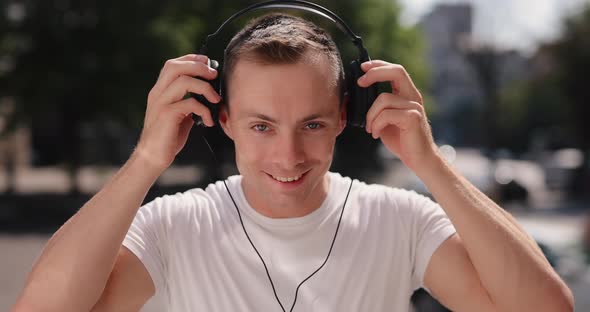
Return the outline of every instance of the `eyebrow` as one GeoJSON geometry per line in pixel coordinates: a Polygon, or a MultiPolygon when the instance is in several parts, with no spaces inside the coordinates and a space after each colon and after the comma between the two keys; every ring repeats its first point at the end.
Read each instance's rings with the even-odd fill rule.
{"type": "MultiPolygon", "coordinates": [[[[273,123],[277,123],[279,122],[275,119],[269,116],[259,113],[249,113],[245,115],[247,116],[246,117],[256,118],[264,120],[273,123]]],[[[298,122],[302,122],[301,123],[309,121],[315,119],[323,117],[322,113],[321,115],[316,113],[303,118],[298,122]]]]}

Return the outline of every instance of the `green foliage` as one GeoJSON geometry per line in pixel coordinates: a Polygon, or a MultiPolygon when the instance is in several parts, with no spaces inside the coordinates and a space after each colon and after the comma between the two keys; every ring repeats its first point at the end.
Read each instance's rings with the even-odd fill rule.
{"type": "Polygon", "coordinates": [[[106,116],[126,122],[137,120],[137,114],[143,110],[147,87],[157,76],[157,69],[162,63],[160,56],[164,50],[153,34],[145,30],[160,10],[158,4],[149,5],[140,1],[100,1],[91,5],[54,0],[56,1],[11,2],[22,7],[26,13],[22,21],[10,23],[3,31],[2,38],[10,38],[21,48],[8,50],[4,49],[6,40],[2,42],[2,57],[12,60],[13,68],[1,77],[1,95],[15,97],[23,117],[30,119],[48,114],[70,112],[80,120],[92,120],[106,116]],[[142,7],[142,14],[130,14],[138,7],[142,7]]]}
{"type": "Polygon", "coordinates": [[[537,79],[517,84],[501,93],[497,117],[498,132],[497,134],[502,145],[516,152],[524,152],[531,147],[527,145],[536,135],[542,135],[550,147],[563,147],[573,143],[564,138],[571,137],[572,132],[571,119],[572,121],[571,107],[564,105],[565,100],[556,80],[555,77],[546,77],[542,79],[537,79]]]}
{"type": "MultiPolygon", "coordinates": [[[[0,0],[0,72],[0,98],[11,97],[17,100],[17,119],[31,124],[42,123],[55,128],[67,140],[77,140],[81,123],[112,119],[134,129],[141,128],[147,94],[155,82],[165,60],[189,53],[197,52],[206,34],[213,32],[223,20],[238,10],[257,1],[237,1],[219,0],[187,1],[107,0],[88,2],[61,0],[0,0]]],[[[425,88],[427,72],[423,63],[423,45],[420,35],[416,30],[402,27],[399,23],[399,8],[394,0],[347,1],[324,0],[317,2],[338,13],[364,39],[372,57],[405,65],[420,88],[425,88]]],[[[331,31],[348,61],[357,54],[337,31],[331,31]]],[[[262,13],[258,12],[238,21],[227,34],[221,37],[223,42],[248,19],[262,13]]],[[[302,14],[330,29],[336,29],[329,23],[306,13],[302,14]]],[[[212,50],[219,53],[224,47],[218,46],[212,50]]]]}
{"type": "Polygon", "coordinates": [[[587,76],[590,69],[590,4],[586,4],[584,9],[578,14],[566,20],[564,36],[556,44],[553,50],[553,54],[556,65],[556,86],[561,92],[563,96],[562,106],[571,112],[570,116],[575,130],[573,134],[577,145],[586,149],[590,149],[590,140],[588,140],[587,135],[590,131],[590,123],[588,123],[587,118],[590,114],[590,107],[587,102],[590,97],[590,89],[587,84],[587,76]]]}
{"type": "Polygon", "coordinates": [[[530,81],[512,87],[502,93],[499,105],[499,129],[503,144],[516,150],[521,151],[528,148],[522,144],[534,136],[541,133],[549,147],[577,146],[586,149],[590,148],[590,142],[587,138],[587,133],[590,133],[590,124],[586,120],[590,113],[590,108],[587,101],[590,97],[590,89],[587,85],[586,77],[590,67],[590,4],[577,15],[565,19],[563,36],[557,40],[540,48],[535,59],[536,72],[530,81]]]}

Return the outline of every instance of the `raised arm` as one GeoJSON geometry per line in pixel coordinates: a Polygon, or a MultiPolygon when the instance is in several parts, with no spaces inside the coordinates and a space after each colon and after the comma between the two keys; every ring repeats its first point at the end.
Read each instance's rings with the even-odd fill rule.
{"type": "Polygon", "coordinates": [[[207,65],[207,57],[202,55],[188,55],[166,62],[156,83],[149,94],[144,126],[139,143],[131,157],[111,180],[51,237],[27,278],[26,284],[12,311],[90,311],[94,306],[97,311],[108,311],[106,303],[117,301],[125,306],[141,306],[154,292],[154,285],[141,262],[121,244],[147,192],[159,176],[173,161],[176,155],[184,146],[193,123],[190,114],[194,113],[202,117],[209,126],[213,123],[208,109],[193,98],[183,99],[188,91],[204,95],[211,102],[216,103],[221,99],[209,83],[192,77],[198,76],[211,80],[218,74],[207,65]],[[125,291],[127,296],[117,295],[125,291]],[[120,302],[126,298],[132,302],[120,302]]]}
{"type": "Polygon", "coordinates": [[[45,247],[41,255],[37,260],[27,279],[26,285],[13,311],[88,311],[98,300],[103,291],[113,267],[123,240],[137,211],[147,192],[159,174],[158,170],[136,152],[107,185],[88,202],[54,234],[45,247]]]}
{"type": "Polygon", "coordinates": [[[571,291],[552,268],[535,242],[518,224],[515,219],[456,172],[437,152],[420,95],[403,66],[380,61],[370,61],[361,65],[366,73],[358,80],[359,86],[367,86],[378,81],[390,81],[393,93],[381,93],[367,114],[367,130],[375,138],[380,138],[384,145],[423,181],[449,218],[457,232],[438,247],[430,260],[424,278],[424,284],[441,302],[454,311],[573,311],[573,299],[571,291]]]}

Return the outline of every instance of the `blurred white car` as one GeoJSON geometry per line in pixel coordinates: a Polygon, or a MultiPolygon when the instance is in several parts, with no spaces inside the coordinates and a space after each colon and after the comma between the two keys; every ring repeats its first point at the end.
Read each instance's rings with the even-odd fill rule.
{"type": "MultiPolygon", "coordinates": [[[[494,176],[494,164],[477,149],[455,149],[448,145],[444,145],[439,148],[443,156],[451,163],[453,167],[480,190],[492,198],[497,198],[498,194],[499,186],[494,176]]],[[[395,167],[395,177],[393,182],[387,184],[394,186],[414,190],[419,193],[426,195],[430,194],[423,182],[412,172],[404,166],[398,163],[395,167]]],[[[390,160],[395,160],[395,158],[390,157],[390,160]]]]}

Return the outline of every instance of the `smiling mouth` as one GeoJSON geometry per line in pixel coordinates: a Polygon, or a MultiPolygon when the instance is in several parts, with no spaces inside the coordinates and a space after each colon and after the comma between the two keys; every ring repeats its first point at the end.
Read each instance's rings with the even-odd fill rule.
{"type": "Polygon", "coordinates": [[[272,177],[274,180],[285,183],[294,182],[300,180],[303,176],[307,174],[308,171],[305,172],[299,175],[294,176],[290,176],[286,177],[276,176],[269,174],[268,175],[272,177]]]}

